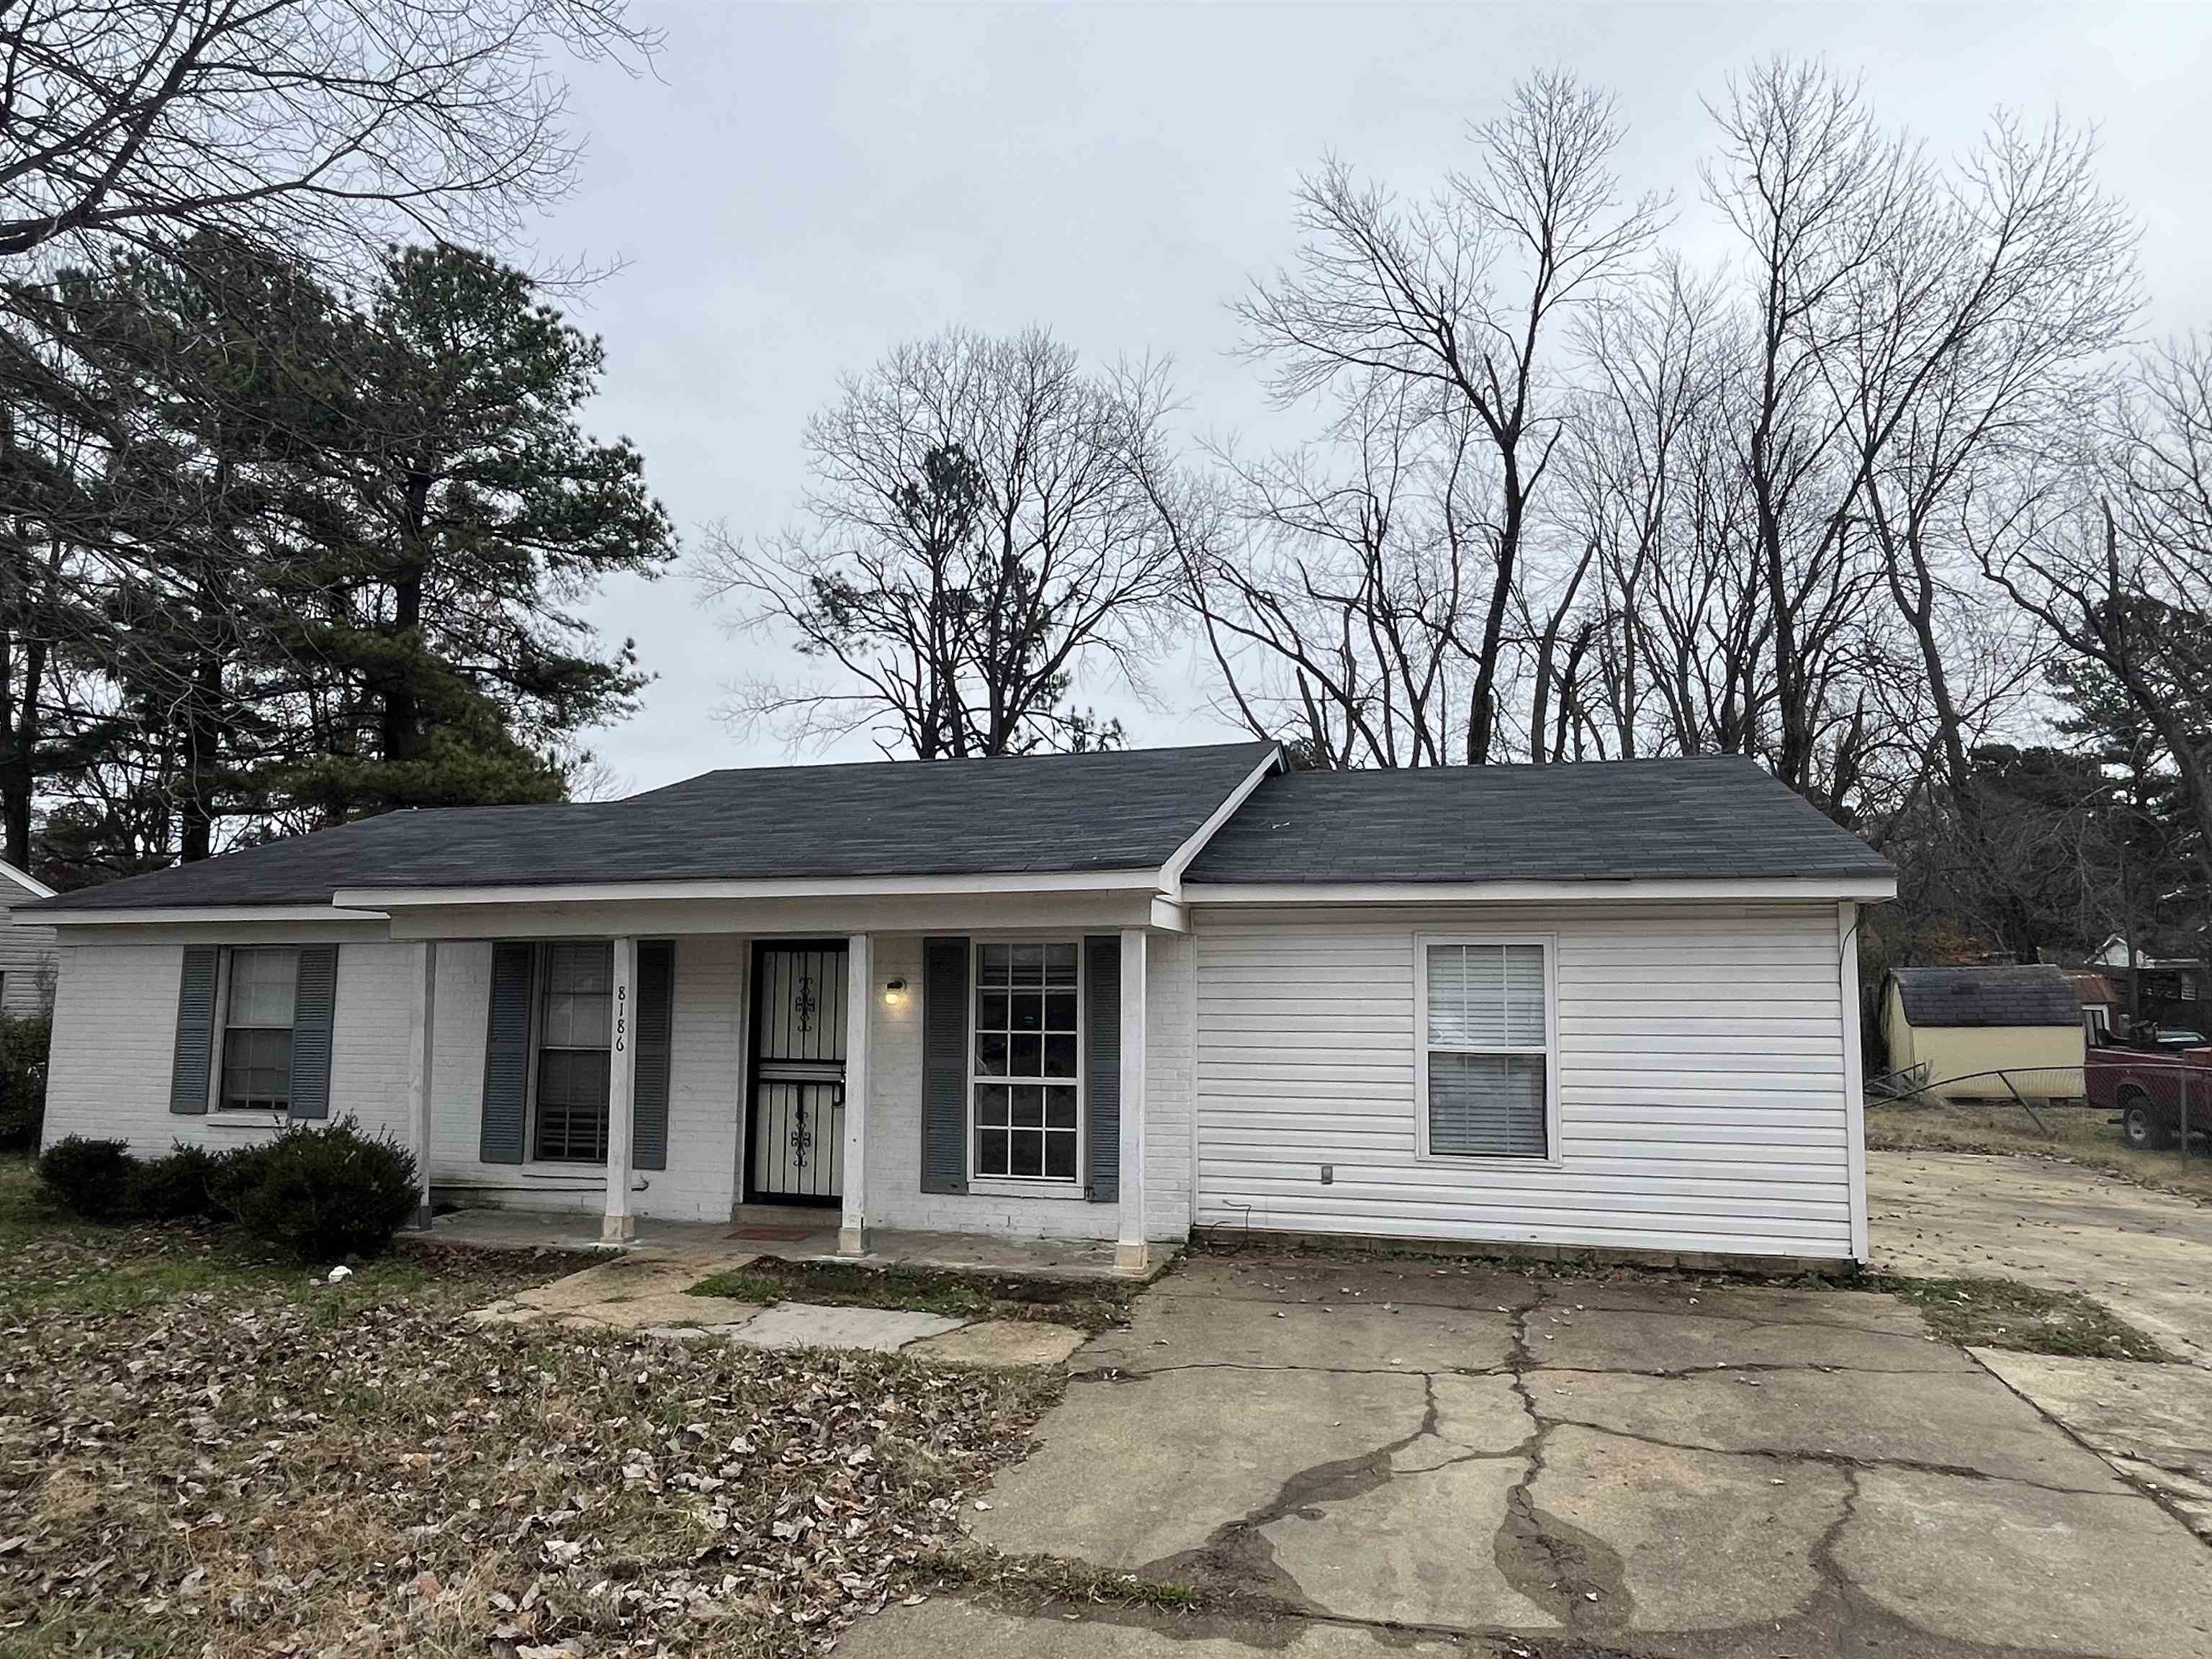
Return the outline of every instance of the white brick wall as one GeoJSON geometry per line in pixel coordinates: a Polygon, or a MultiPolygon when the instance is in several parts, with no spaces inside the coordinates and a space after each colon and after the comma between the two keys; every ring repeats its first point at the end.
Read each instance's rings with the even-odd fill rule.
{"type": "MultiPolygon", "coordinates": [[[[639,1215],[690,1220],[725,1219],[734,1202],[743,1067],[744,940],[726,935],[700,935],[676,940],[668,1168],[636,1172],[633,1206],[639,1215]]],[[[598,1209],[604,1200],[604,1179],[594,1168],[562,1164],[488,1164],[479,1159],[481,1103],[492,948],[486,941],[440,945],[433,1079],[433,1182],[516,1207],[598,1209]]],[[[404,1005],[398,1063],[404,1091],[404,1005]]]]}
{"type": "Polygon", "coordinates": [[[175,1139],[202,1145],[204,1119],[170,1115],[168,1101],[182,948],[160,945],[69,946],[60,949],[44,1136],[46,1145],[70,1134],[126,1139],[140,1152],[160,1153],[175,1139]]]}
{"type": "MultiPolygon", "coordinates": [[[[71,945],[62,951],[47,1121],[49,1139],[71,1133],[118,1136],[152,1153],[178,1140],[222,1147],[269,1131],[213,1115],[173,1115],[167,1109],[182,945],[71,945]]],[[[716,934],[678,939],[668,1169],[638,1172],[637,1213],[679,1219],[726,1218],[739,1192],[748,941],[716,934]]],[[[921,937],[886,933],[876,939],[868,1181],[871,1220],[891,1227],[1099,1238],[1115,1235],[1118,1206],[1068,1199],[926,1194],[920,1191],[921,937]],[[909,994],[895,1007],[881,994],[888,979],[905,978],[909,994]]],[[[431,1084],[433,1184],[512,1206],[597,1210],[605,1187],[595,1170],[556,1164],[486,1164],[479,1159],[479,1121],[492,945],[476,940],[440,945],[431,1084]]],[[[333,1036],[332,1108],[405,1141],[409,1028],[418,947],[408,943],[349,940],[341,945],[333,1036]]],[[[1188,938],[1155,936],[1150,961],[1146,1231],[1156,1239],[1183,1237],[1189,1218],[1193,1051],[1191,980],[1195,957],[1188,938]]]]}
{"type": "Polygon", "coordinates": [[[1146,1063],[1146,1214],[1147,1237],[1181,1239],[1187,1235],[1192,1218],[1192,1128],[1194,1103],[1194,941],[1190,935],[1154,934],[1148,940],[1146,1063]]]}
{"type": "MultiPolygon", "coordinates": [[[[1071,1198],[928,1194],[920,1190],[922,938],[885,934],[876,936],[867,1181],[871,1224],[902,1229],[1006,1233],[1022,1236],[1111,1239],[1118,1230],[1118,1206],[1071,1198]],[[881,988],[892,978],[905,978],[909,994],[896,1007],[886,1004],[881,988]]],[[[1192,1041],[1188,976],[1193,959],[1188,939],[1157,936],[1152,940],[1147,1072],[1147,1237],[1180,1240],[1188,1228],[1192,1041]]]]}

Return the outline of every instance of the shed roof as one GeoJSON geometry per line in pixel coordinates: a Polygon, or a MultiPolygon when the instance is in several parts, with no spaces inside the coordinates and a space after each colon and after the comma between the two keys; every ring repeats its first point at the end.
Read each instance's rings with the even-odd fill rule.
{"type": "Polygon", "coordinates": [[[2054,965],[1902,968],[1893,971],[1907,1020],[1917,1028],[2073,1026],[2081,1018],[2076,991],[2062,969],[2054,965]]]}
{"type": "Polygon", "coordinates": [[[1457,883],[1662,879],[1887,878],[1893,869],[1878,854],[1747,757],[1723,756],[1550,764],[1293,773],[1269,778],[1209,842],[1185,874],[1190,884],[1457,883]]]}

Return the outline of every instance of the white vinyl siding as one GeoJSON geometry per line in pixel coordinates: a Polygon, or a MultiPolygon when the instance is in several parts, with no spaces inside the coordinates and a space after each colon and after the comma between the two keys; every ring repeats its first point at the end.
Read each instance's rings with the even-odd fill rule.
{"type": "Polygon", "coordinates": [[[1198,1220],[1204,1225],[1704,1252],[1843,1257],[1850,1254],[1851,1207],[1837,913],[1834,904],[1202,908],[1197,914],[1198,1220]],[[1552,937],[1557,1143],[1553,1161],[1423,1158],[1417,1087],[1416,936],[1552,937]]]}

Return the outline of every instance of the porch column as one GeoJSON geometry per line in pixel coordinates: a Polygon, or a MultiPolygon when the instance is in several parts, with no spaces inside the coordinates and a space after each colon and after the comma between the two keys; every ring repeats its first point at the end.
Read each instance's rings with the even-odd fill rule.
{"type": "Polygon", "coordinates": [[[1145,1219],[1146,1087],[1147,964],[1147,933],[1141,929],[1123,929],[1121,933],[1120,1039],[1120,1121],[1118,1188],[1119,1220],[1115,1265],[1118,1269],[1140,1273],[1149,1266],[1145,1219]]]}
{"type": "Polygon", "coordinates": [[[416,1162],[419,1202],[412,1225],[426,1231],[432,1226],[431,1174],[434,1094],[433,1073],[435,1042],[435,989],[438,945],[434,939],[417,945],[416,969],[411,977],[407,1087],[410,1148],[416,1162]]]}
{"type": "Polygon", "coordinates": [[[612,940],[611,1031],[611,1037],[605,1206],[602,1228],[602,1243],[622,1243],[635,1238],[635,1223],[631,1211],[634,1018],[636,943],[634,937],[618,937],[612,940]]]}
{"type": "Polygon", "coordinates": [[[859,933],[848,938],[847,1025],[842,1164],[842,1210],[839,1243],[840,1255],[863,1255],[870,1249],[866,1159],[870,1085],[870,1035],[873,1021],[873,981],[872,935],[859,933]]]}

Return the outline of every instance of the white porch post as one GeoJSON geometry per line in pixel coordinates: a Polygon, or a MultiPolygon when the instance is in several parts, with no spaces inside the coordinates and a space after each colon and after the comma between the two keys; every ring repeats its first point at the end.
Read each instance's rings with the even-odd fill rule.
{"type": "Polygon", "coordinates": [[[618,937],[612,940],[612,981],[605,1207],[602,1229],[602,1243],[620,1243],[634,1239],[636,1228],[631,1209],[634,1017],[636,942],[634,937],[618,937]]]}
{"type": "Polygon", "coordinates": [[[410,1017],[410,1044],[407,1083],[410,1148],[416,1161],[419,1202],[413,1226],[426,1231],[432,1227],[431,1175],[434,1061],[435,1042],[435,988],[438,946],[434,939],[417,945],[417,970],[412,976],[410,1017]]]}
{"type": "Polygon", "coordinates": [[[842,1208],[839,1244],[840,1255],[863,1255],[870,1249],[866,1161],[870,1084],[870,1034],[873,1021],[873,981],[872,936],[857,933],[848,939],[847,1024],[842,1165],[842,1208]]]}
{"type": "Polygon", "coordinates": [[[1121,934],[1120,1040],[1120,1119],[1118,1196],[1119,1220],[1115,1265],[1119,1269],[1141,1273],[1149,1264],[1145,1220],[1146,1055],[1148,934],[1142,929],[1122,929],[1121,934]]]}

